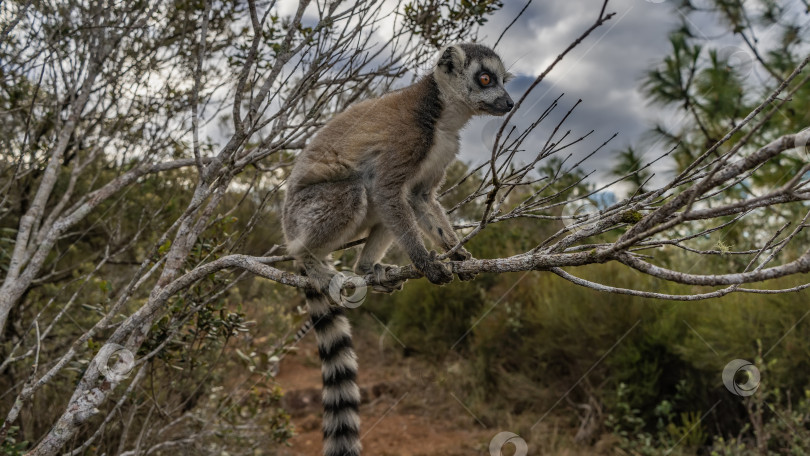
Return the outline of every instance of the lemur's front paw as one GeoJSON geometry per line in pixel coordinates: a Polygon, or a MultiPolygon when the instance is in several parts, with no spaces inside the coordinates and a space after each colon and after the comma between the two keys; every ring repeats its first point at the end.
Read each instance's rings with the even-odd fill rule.
{"type": "Polygon", "coordinates": [[[397,266],[377,263],[370,267],[365,267],[358,265],[355,272],[364,275],[370,273],[374,275],[375,283],[372,287],[372,291],[383,293],[392,293],[395,291],[402,290],[405,280],[388,279],[388,271],[397,266]]]}
{"type": "Polygon", "coordinates": [[[453,275],[450,269],[442,262],[436,259],[437,255],[435,251],[431,251],[428,258],[424,261],[414,265],[419,271],[423,273],[430,282],[436,284],[445,284],[451,282],[453,279],[453,275]]]}
{"type": "MultiPolygon", "coordinates": [[[[450,259],[454,261],[463,261],[468,260],[473,258],[470,252],[462,247],[458,250],[450,255],[450,259]]],[[[458,276],[461,281],[468,281],[473,280],[476,276],[478,272],[465,272],[461,273],[458,273],[458,276]]]]}

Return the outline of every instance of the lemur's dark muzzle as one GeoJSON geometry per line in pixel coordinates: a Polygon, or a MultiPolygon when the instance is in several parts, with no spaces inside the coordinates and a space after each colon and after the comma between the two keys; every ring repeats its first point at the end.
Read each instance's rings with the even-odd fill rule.
{"type": "Polygon", "coordinates": [[[494,109],[493,110],[500,114],[504,114],[510,111],[514,106],[514,102],[508,94],[506,94],[494,100],[496,101],[490,106],[494,109]]]}

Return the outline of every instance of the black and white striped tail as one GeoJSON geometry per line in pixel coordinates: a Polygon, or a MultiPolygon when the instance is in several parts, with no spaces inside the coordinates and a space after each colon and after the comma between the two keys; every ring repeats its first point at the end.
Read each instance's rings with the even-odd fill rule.
{"type": "Polygon", "coordinates": [[[320,293],[309,290],[306,294],[312,325],[315,330],[322,367],[323,390],[322,399],[324,410],[323,418],[324,456],[359,456],[361,452],[358,409],[360,402],[360,393],[356,382],[357,372],[357,359],[353,349],[350,324],[341,307],[330,305],[329,299],[320,293]]]}

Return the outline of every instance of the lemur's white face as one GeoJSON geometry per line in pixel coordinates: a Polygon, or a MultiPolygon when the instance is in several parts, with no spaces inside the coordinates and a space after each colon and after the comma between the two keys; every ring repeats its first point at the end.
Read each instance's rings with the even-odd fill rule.
{"type": "Polygon", "coordinates": [[[503,115],[510,111],[514,104],[511,98],[504,88],[504,84],[511,78],[511,74],[507,72],[500,58],[490,49],[482,45],[465,43],[448,47],[442,53],[434,71],[434,76],[444,92],[449,92],[451,97],[466,104],[477,114],[503,115]]]}

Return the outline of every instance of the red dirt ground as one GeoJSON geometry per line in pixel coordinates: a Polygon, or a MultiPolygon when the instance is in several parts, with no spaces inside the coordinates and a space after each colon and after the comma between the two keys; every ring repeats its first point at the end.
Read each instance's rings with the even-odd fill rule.
{"type": "MultiPolygon", "coordinates": [[[[378,456],[459,456],[487,454],[489,441],[496,431],[485,429],[457,402],[451,398],[437,397],[437,388],[419,374],[422,370],[415,367],[415,360],[383,354],[372,341],[357,342],[360,361],[359,383],[363,399],[360,409],[362,424],[361,432],[364,454],[378,456]]],[[[308,455],[317,456],[321,455],[320,370],[313,335],[307,335],[297,350],[283,358],[276,380],[285,392],[284,407],[291,413],[297,435],[290,441],[291,447],[280,454],[289,456],[308,455]]]]}

